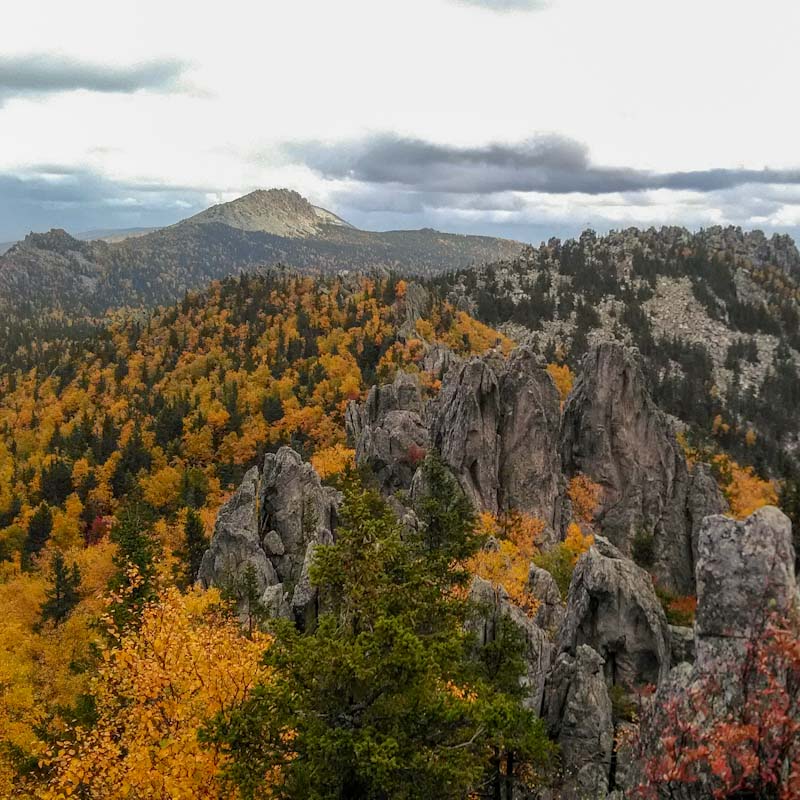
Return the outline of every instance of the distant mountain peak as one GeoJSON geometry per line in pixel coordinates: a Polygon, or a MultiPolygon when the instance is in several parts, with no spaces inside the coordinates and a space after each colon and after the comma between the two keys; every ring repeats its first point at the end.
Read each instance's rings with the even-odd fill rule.
{"type": "Polygon", "coordinates": [[[178,224],[198,224],[221,223],[241,230],[253,232],[258,231],[291,238],[304,238],[319,235],[325,226],[332,225],[344,227],[353,227],[331,212],[313,205],[296,191],[285,189],[260,189],[229,202],[216,205],[178,224]]]}

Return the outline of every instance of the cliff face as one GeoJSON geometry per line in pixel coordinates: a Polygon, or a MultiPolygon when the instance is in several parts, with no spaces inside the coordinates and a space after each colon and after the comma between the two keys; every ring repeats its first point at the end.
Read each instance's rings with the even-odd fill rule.
{"type": "Polygon", "coordinates": [[[652,537],[655,551],[654,570],[661,580],[683,594],[691,593],[694,581],[690,523],[687,510],[689,475],[684,455],[669,420],[655,405],[647,392],[643,375],[635,353],[615,343],[604,343],[591,350],[584,359],[583,368],[565,407],[560,446],[563,467],[568,477],[582,472],[604,488],[599,523],[605,536],[629,558],[636,537],[652,537]]]}

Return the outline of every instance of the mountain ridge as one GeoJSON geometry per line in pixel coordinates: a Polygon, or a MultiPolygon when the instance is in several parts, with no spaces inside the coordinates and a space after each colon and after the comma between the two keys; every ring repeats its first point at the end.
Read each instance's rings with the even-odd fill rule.
{"type": "Polygon", "coordinates": [[[360,230],[290,190],[260,190],[228,203],[220,204],[169,227],[115,241],[83,242],[61,230],[30,234],[0,257],[0,308],[7,313],[61,311],[70,314],[101,315],[120,306],[150,307],[175,301],[186,292],[242,271],[281,265],[319,274],[347,270],[401,270],[410,274],[429,275],[517,255],[524,247],[523,243],[505,239],[444,233],[432,230],[375,232],[360,230]]]}

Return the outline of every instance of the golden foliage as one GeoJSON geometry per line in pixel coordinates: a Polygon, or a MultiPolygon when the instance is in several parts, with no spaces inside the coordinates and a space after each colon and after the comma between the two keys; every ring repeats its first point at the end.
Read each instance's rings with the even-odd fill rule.
{"type": "Polygon", "coordinates": [[[568,488],[568,495],[572,504],[574,514],[578,520],[591,524],[595,518],[602,493],[602,487],[589,479],[586,475],[579,473],[571,479],[568,488]]]}
{"type": "Polygon", "coordinates": [[[92,686],[99,722],[91,730],[78,729],[49,755],[48,764],[53,773],[46,790],[39,795],[44,800],[61,800],[75,795],[93,800],[132,798],[207,799],[228,797],[218,780],[223,758],[216,748],[202,746],[198,739],[198,728],[215,713],[223,713],[244,699],[255,683],[268,677],[260,663],[268,638],[255,632],[251,639],[244,637],[238,622],[222,608],[217,591],[181,593],[172,587],[144,611],[139,628],[124,634],[118,647],[102,651],[102,664],[92,686]]]}
{"type": "Polygon", "coordinates": [[[594,542],[594,538],[592,534],[584,534],[579,525],[575,522],[571,522],[568,527],[566,536],[563,545],[570,554],[572,559],[573,564],[577,563],[578,558],[590,548],[594,542]]]}
{"type": "Polygon", "coordinates": [[[336,444],[331,447],[319,450],[311,457],[311,464],[319,475],[324,480],[342,473],[355,466],[355,451],[340,444],[336,444]]]}
{"type": "Polygon", "coordinates": [[[69,551],[64,555],[68,564],[76,561],[81,571],[81,600],[66,621],[57,627],[50,624],[40,625],[40,608],[45,599],[46,573],[16,573],[0,584],[0,670],[0,739],[7,746],[0,748],[0,797],[11,797],[14,766],[10,758],[11,749],[37,757],[43,757],[47,745],[41,738],[41,726],[47,721],[52,731],[64,730],[69,709],[89,687],[89,674],[85,668],[92,660],[92,650],[98,641],[98,633],[94,623],[102,607],[101,597],[112,571],[113,546],[105,541],[88,549],[69,551]]]}
{"type": "Polygon", "coordinates": [[[756,474],[752,467],[743,467],[725,454],[718,454],[712,458],[712,465],[717,473],[724,493],[730,505],[731,515],[738,519],[743,519],[758,509],[766,505],[778,505],[778,492],[775,483],[761,478],[756,474]]]}
{"type": "Polygon", "coordinates": [[[488,512],[483,512],[478,519],[481,533],[496,540],[473,556],[467,564],[469,571],[498,587],[502,586],[514,603],[530,615],[534,614],[538,606],[538,600],[528,591],[528,577],[532,560],[537,548],[536,544],[545,526],[541,520],[518,512],[513,512],[497,517],[488,512]]]}
{"type": "Polygon", "coordinates": [[[575,377],[567,364],[548,363],[547,370],[552,377],[558,390],[563,405],[573,386],[575,377]]]}

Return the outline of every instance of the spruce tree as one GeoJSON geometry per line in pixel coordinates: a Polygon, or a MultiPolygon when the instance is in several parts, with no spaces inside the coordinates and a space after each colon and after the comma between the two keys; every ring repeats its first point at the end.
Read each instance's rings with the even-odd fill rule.
{"type": "Polygon", "coordinates": [[[52,584],[46,590],[46,599],[41,608],[41,614],[42,620],[50,620],[57,624],[63,622],[69,615],[80,600],[79,589],[81,577],[77,564],[73,562],[72,567],[68,569],[63,554],[57,550],[52,557],[52,584]]]}
{"type": "Polygon", "coordinates": [[[118,631],[122,631],[127,626],[135,623],[144,604],[155,597],[155,561],[158,554],[158,544],[150,530],[153,521],[151,509],[143,503],[134,500],[119,511],[112,527],[110,537],[118,547],[113,559],[116,570],[110,581],[110,589],[116,593],[118,599],[112,604],[111,613],[118,631]]]}
{"type": "Polygon", "coordinates": [[[53,525],[53,515],[47,503],[41,503],[29,521],[27,536],[23,545],[22,562],[25,569],[30,568],[32,560],[42,549],[50,538],[53,525]]]}
{"type": "Polygon", "coordinates": [[[182,582],[184,586],[191,586],[197,578],[203,556],[208,546],[208,541],[205,534],[205,530],[202,519],[195,509],[187,508],[183,531],[183,542],[181,550],[177,553],[184,565],[184,574],[182,582]]]}

